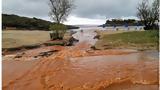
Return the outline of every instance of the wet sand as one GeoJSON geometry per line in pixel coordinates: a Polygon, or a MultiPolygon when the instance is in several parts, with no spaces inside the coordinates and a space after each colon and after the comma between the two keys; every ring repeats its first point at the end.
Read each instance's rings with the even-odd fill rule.
{"type": "MultiPolygon", "coordinates": [[[[157,52],[155,51],[139,52],[135,50],[104,50],[98,51],[90,50],[89,48],[95,41],[90,39],[86,40],[81,39],[82,41],[75,46],[69,47],[61,47],[59,52],[57,52],[47,57],[41,57],[37,59],[25,60],[23,61],[24,57],[32,58],[36,56],[38,50],[43,51],[47,49],[38,49],[26,52],[22,57],[18,58],[9,57],[5,56],[2,61],[3,65],[2,70],[3,68],[3,90],[158,90],[158,60],[157,52]]],[[[82,35],[89,38],[94,36],[82,35]]],[[[54,49],[51,46],[48,50],[54,49]]]]}

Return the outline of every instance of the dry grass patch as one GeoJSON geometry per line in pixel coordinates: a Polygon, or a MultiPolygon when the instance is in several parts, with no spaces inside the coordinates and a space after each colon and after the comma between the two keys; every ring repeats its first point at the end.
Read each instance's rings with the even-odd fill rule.
{"type": "Polygon", "coordinates": [[[42,43],[48,40],[50,40],[49,31],[25,31],[27,30],[23,31],[12,30],[8,30],[6,31],[2,31],[2,48],[11,48],[23,46],[29,45],[38,44],[42,43]]]}

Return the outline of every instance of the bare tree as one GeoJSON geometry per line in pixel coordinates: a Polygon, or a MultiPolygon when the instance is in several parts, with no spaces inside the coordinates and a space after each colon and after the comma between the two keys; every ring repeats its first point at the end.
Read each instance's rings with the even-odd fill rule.
{"type": "Polygon", "coordinates": [[[73,8],[74,5],[72,0],[49,0],[50,12],[49,14],[54,21],[59,24],[60,23],[66,20],[68,16],[73,8]]]}
{"type": "Polygon", "coordinates": [[[145,25],[146,25],[149,18],[149,10],[148,1],[147,0],[143,0],[141,4],[139,4],[138,9],[137,7],[138,11],[137,16],[142,20],[143,20],[145,25]]]}
{"type": "Polygon", "coordinates": [[[67,20],[67,18],[73,8],[74,5],[72,0],[49,0],[50,11],[49,14],[52,20],[53,18],[54,22],[56,23],[50,26],[50,30],[52,30],[52,33],[50,33],[50,36],[52,40],[57,39],[63,39],[64,34],[66,30],[67,29],[65,25],[61,24],[63,23],[63,21],[67,20]]]}
{"type": "Polygon", "coordinates": [[[151,12],[153,16],[152,16],[154,20],[159,20],[159,0],[155,0],[152,5],[152,10],[151,11],[153,12],[151,12]]]}
{"type": "Polygon", "coordinates": [[[148,0],[143,0],[142,3],[139,4],[137,10],[138,8],[137,16],[144,22],[145,28],[146,29],[153,29],[155,26],[155,21],[158,20],[159,20],[159,0],[155,0],[151,6],[149,6],[149,4],[148,0]]]}

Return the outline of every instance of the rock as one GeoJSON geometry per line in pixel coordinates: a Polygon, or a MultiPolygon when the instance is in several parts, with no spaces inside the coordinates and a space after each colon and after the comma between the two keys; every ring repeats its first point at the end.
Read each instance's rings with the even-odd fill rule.
{"type": "Polygon", "coordinates": [[[23,46],[23,48],[28,49],[32,49],[40,47],[40,45],[36,44],[34,45],[27,45],[23,46]]]}
{"type": "Polygon", "coordinates": [[[49,41],[43,44],[46,46],[56,46],[54,45],[64,46],[65,44],[66,43],[62,40],[57,40],[53,41],[49,41]]]}
{"type": "Polygon", "coordinates": [[[97,35],[93,38],[96,39],[100,39],[100,35],[97,35]]]}
{"type": "Polygon", "coordinates": [[[10,58],[15,58],[17,56],[15,55],[7,55],[3,56],[4,61],[5,60],[8,60],[10,58]]]}
{"type": "Polygon", "coordinates": [[[76,43],[80,41],[78,40],[73,37],[71,37],[68,42],[67,46],[71,46],[75,44],[73,43],[76,43]]]}
{"type": "Polygon", "coordinates": [[[53,50],[53,51],[41,52],[38,56],[34,56],[34,58],[38,58],[39,56],[42,57],[47,57],[51,56],[54,52],[58,52],[58,50],[53,50]]]}
{"type": "Polygon", "coordinates": [[[19,53],[13,58],[20,58],[26,53],[19,53]]]}

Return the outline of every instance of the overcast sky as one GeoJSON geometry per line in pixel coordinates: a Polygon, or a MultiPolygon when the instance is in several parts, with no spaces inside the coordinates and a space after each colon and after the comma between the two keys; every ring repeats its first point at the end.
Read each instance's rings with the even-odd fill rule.
{"type": "MultiPolygon", "coordinates": [[[[136,18],[136,10],[137,4],[141,2],[141,0],[74,0],[75,5],[76,7],[72,12],[68,18],[68,21],[65,22],[65,24],[73,24],[71,25],[80,24],[101,24],[105,23],[106,19],[117,18],[121,18],[125,19],[130,18],[136,18]]],[[[48,0],[2,0],[2,12],[4,13],[11,14],[15,14],[23,16],[31,17],[35,17],[43,19],[50,20],[50,19],[48,15],[49,9],[48,4],[48,0]]]]}

